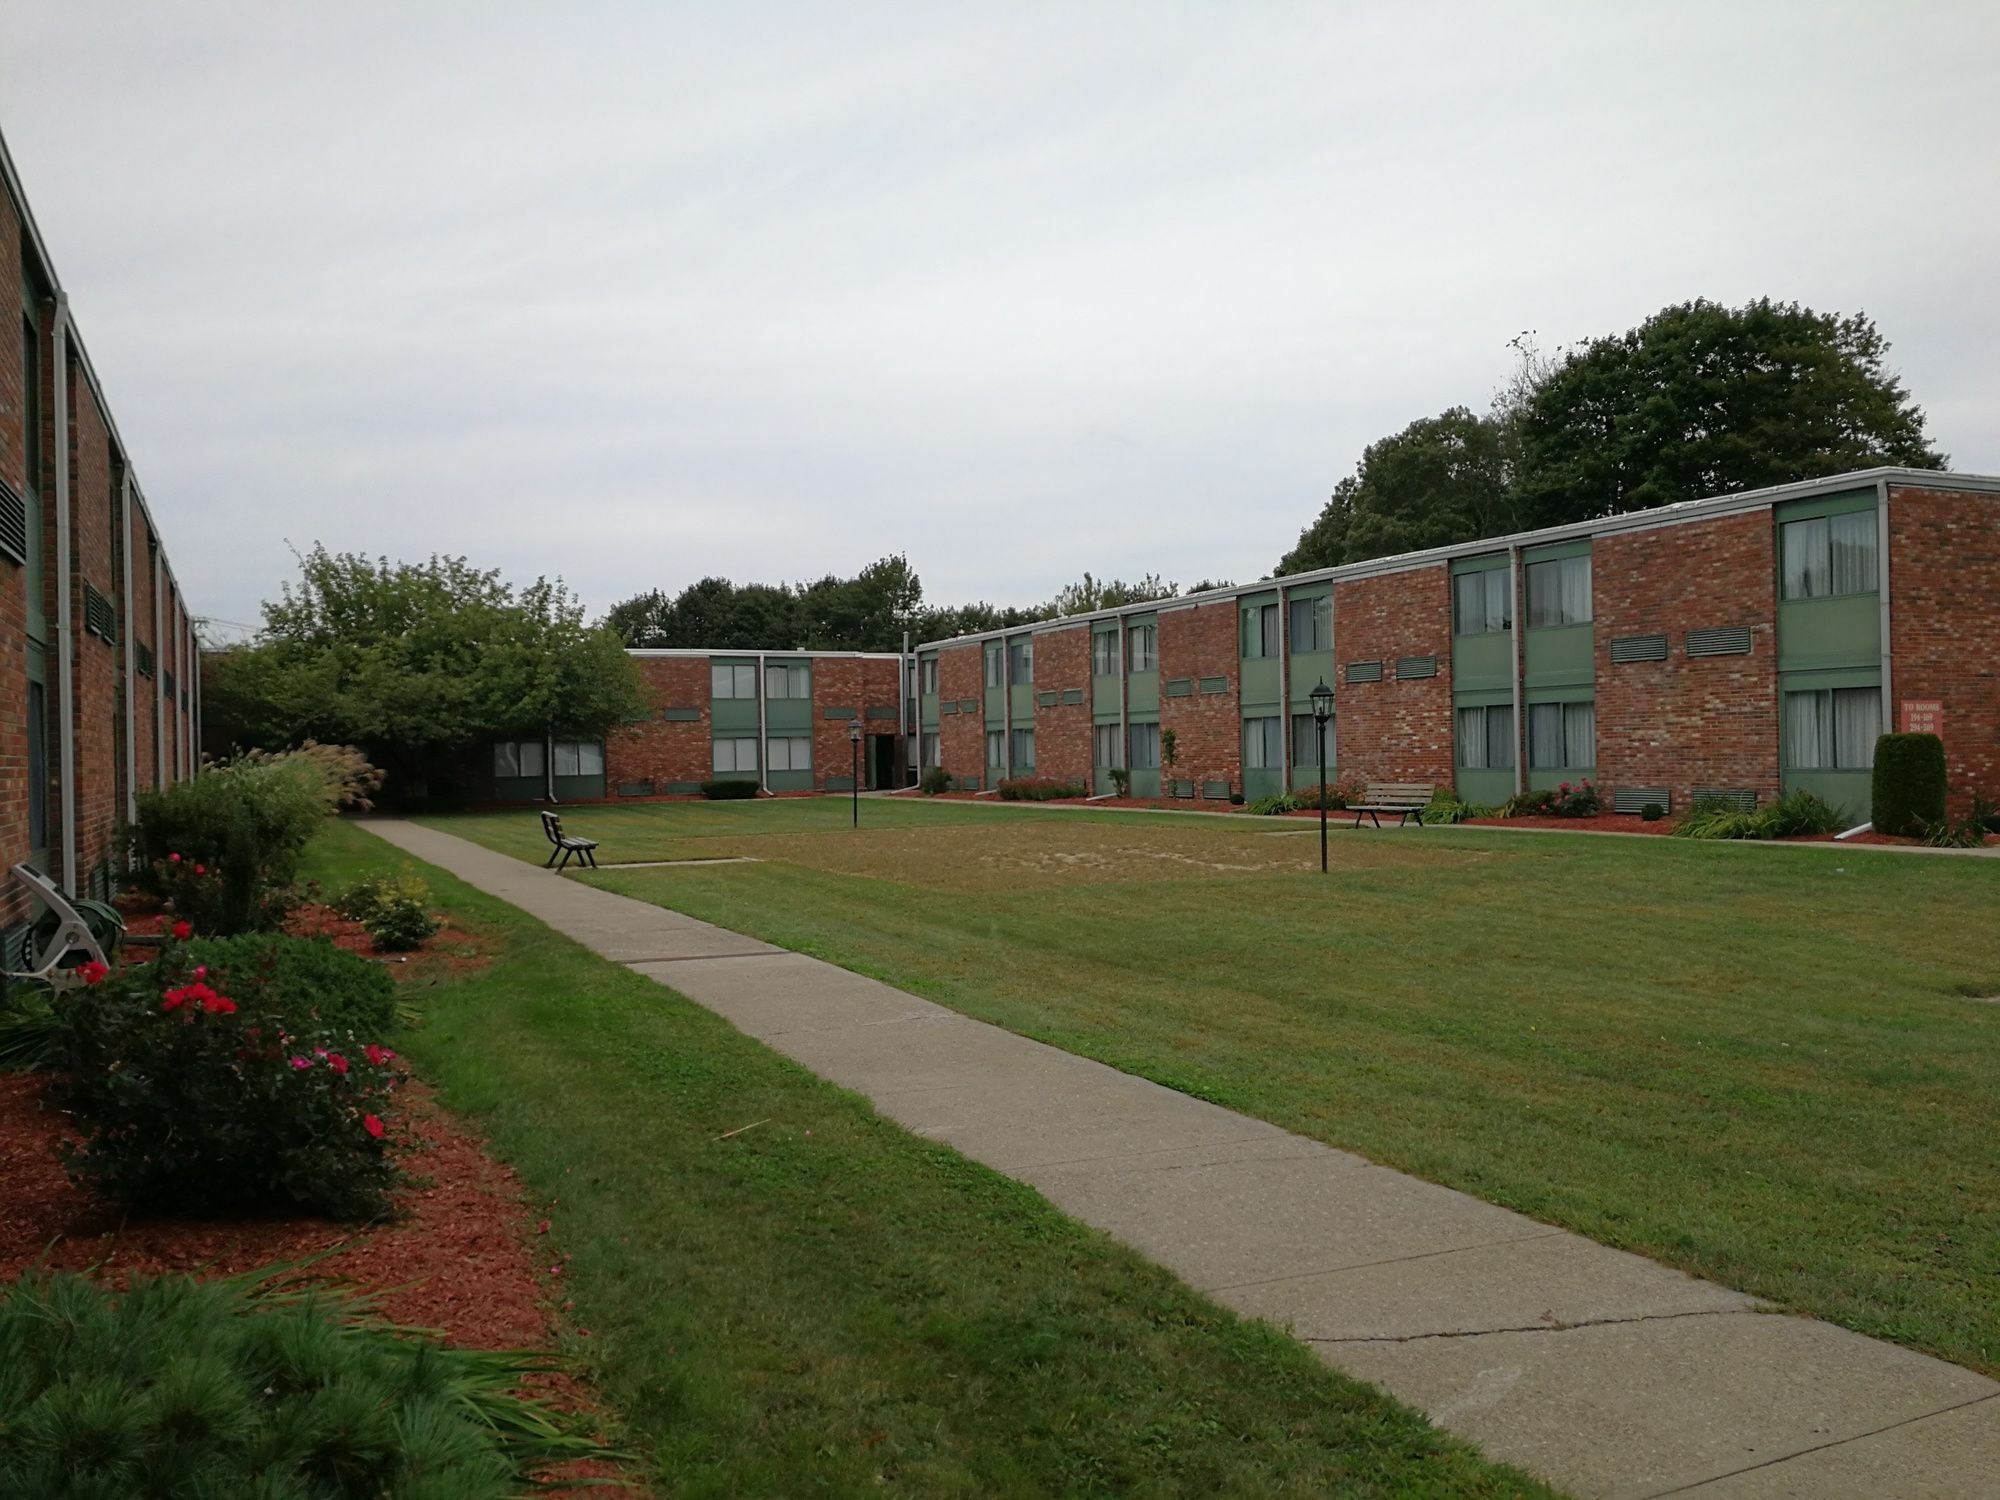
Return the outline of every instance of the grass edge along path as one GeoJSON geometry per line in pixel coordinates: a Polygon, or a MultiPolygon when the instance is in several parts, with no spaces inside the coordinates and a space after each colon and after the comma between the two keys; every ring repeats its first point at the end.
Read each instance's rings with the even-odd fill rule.
{"type": "MultiPolygon", "coordinates": [[[[1219,1308],[1135,1253],[1059,1214],[1031,1190],[882,1119],[861,1098],[822,1081],[662,986],[606,960],[436,868],[416,862],[442,905],[494,934],[496,960],[482,972],[440,980],[410,996],[426,1016],[406,1050],[446,1104],[475,1123],[545,1209],[562,1258],[572,1346],[655,1463],[664,1495],[1136,1495],[1550,1496],[1554,1491],[1487,1460],[1372,1388],[1337,1374],[1283,1332],[1219,1308]]],[[[314,848],[311,871],[330,884],[406,858],[357,827],[337,826],[314,848]]]]}

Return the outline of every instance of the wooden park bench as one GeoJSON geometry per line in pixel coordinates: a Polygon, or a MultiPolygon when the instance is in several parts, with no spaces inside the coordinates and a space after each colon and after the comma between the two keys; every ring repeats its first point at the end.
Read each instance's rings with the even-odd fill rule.
{"type": "Polygon", "coordinates": [[[552,852],[544,866],[561,871],[574,856],[582,867],[597,868],[594,852],[598,846],[597,841],[566,835],[563,831],[559,815],[544,809],[540,816],[545,835],[552,846],[552,852]]]}
{"type": "Polygon", "coordinates": [[[12,866],[13,878],[28,889],[47,911],[31,930],[28,970],[8,972],[7,978],[38,980],[60,989],[78,983],[78,970],[86,961],[104,965],[117,953],[125,931],[123,918],[106,903],[80,898],[73,902],[52,879],[27,863],[12,866]]]}
{"type": "Polygon", "coordinates": [[[1349,810],[1356,814],[1354,827],[1360,827],[1363,816],[1370,818],[1376,827],[1380,827],[1380,813],[1400,813],[1403,827],[1414,816],[1419,826],[1423,826],[1422,811],[1432,800],[1435,784],[1403,783],[1367,784],[1361,800],[1350,805],[1349,810]]]}

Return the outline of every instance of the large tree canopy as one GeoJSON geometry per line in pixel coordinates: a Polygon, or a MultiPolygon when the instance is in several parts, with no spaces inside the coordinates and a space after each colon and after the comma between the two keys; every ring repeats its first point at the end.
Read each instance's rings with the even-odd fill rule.
{"type": "Polygon", "coordinates": [[[255,645],[224,654],[210,680],[210,698],[249,744],[278,745],[306,738],[362,745],[396,777],[415,779],[492,740],[560,735],[594,736],[646,712],[637,676],[614,631],[585,624],[583,608],[560,583],[541,580],[517,592],[492,571],[478,570],[462,558],[436,557],[417,565],[316,548],[302,560],[302,578],[265,607],[264,627],[255,645]]]}
{"type": "Polygon", "coordinates": [[[1665,309],[1627,333],[1593,340],[1554,359],[1538,354],[1528,334],[1512,342],[1524,363],[1484,417],[1460,406],[1371,445],[1278,569],[1292,572],[1832,474],[1883,463],[1935,468],[1946,462],[1925,437],[1923,415],[1885,365],[1887,343],[1866,315],[1842,317],[1765,299],[1734,309],[1701,300],[1665,309]]]}

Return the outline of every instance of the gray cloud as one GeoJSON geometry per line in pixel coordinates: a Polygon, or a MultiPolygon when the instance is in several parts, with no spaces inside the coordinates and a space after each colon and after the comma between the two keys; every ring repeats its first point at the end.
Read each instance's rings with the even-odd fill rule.
{"type": "Polygon", "coordinates": [[[802,578],[907,550],[935,599],[1037,600],[1080,571],[1250,578],[1268,569],[1368,440],[1452,403],[1482,404],[1507,371],[1506,338],[1527,327],[1552,344],[1626,327],[1670,300],[1774,295],[1873,316],[1957,467],[1999,471],[2000,219],[1989,77],[2000,21],[1992,6],[1249,7],[378,4],[14,4],[0,15],[0,117],[195,607],[242,620],[291,568],[284,539],[408,555],[463,551],[518,578],[560,571],[595,605],[704,576],[802,578]]]}

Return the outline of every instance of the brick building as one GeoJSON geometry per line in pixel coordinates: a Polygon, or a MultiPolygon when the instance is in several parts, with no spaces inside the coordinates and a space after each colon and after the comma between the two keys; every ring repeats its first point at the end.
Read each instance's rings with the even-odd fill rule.
{"type": "Polygon", "coordinates": [[[1004,776],[1061,776],[1109,793],[1113,768],[1128,770],[1133,793],[1214,800],[1310,786],[1319,775],[1309,693],[1321,681],[1333,692],[1330,780],[1431,782],[1483,803],[1589,776],[1623,810],[1655,802],[1672,811],[1710,794],[1752,803],[1805,787],[1865,820],[1874,740],[1886,728],[1936,728],[1946,745],[1954,808],[2000,795],[2000,478],[1883,468],[1683,504],[918,646],[916,716],[921,765],[942,765],[962,786],[988,788],[1004,776]],[[1087,768],[1078,753],[1086,713],[1092,729],[1087,768]]]}
{"type": "MultiPolygon", "coordinates": [[[[139,791],[190,775],[196,758],[200,684],[192,623],[141,487],[4,143],[0,139],[0,263],[18,269],[0,280],[0,316],[12,330],[0,361],[0,854],[6,865],[31,862],[75,894],[107,895],[122,854],[117,833],[132,816],[139,791]]],[[[0,967],[16,967],[32,907],[17,888],[0,884],[0,967]]]]}

